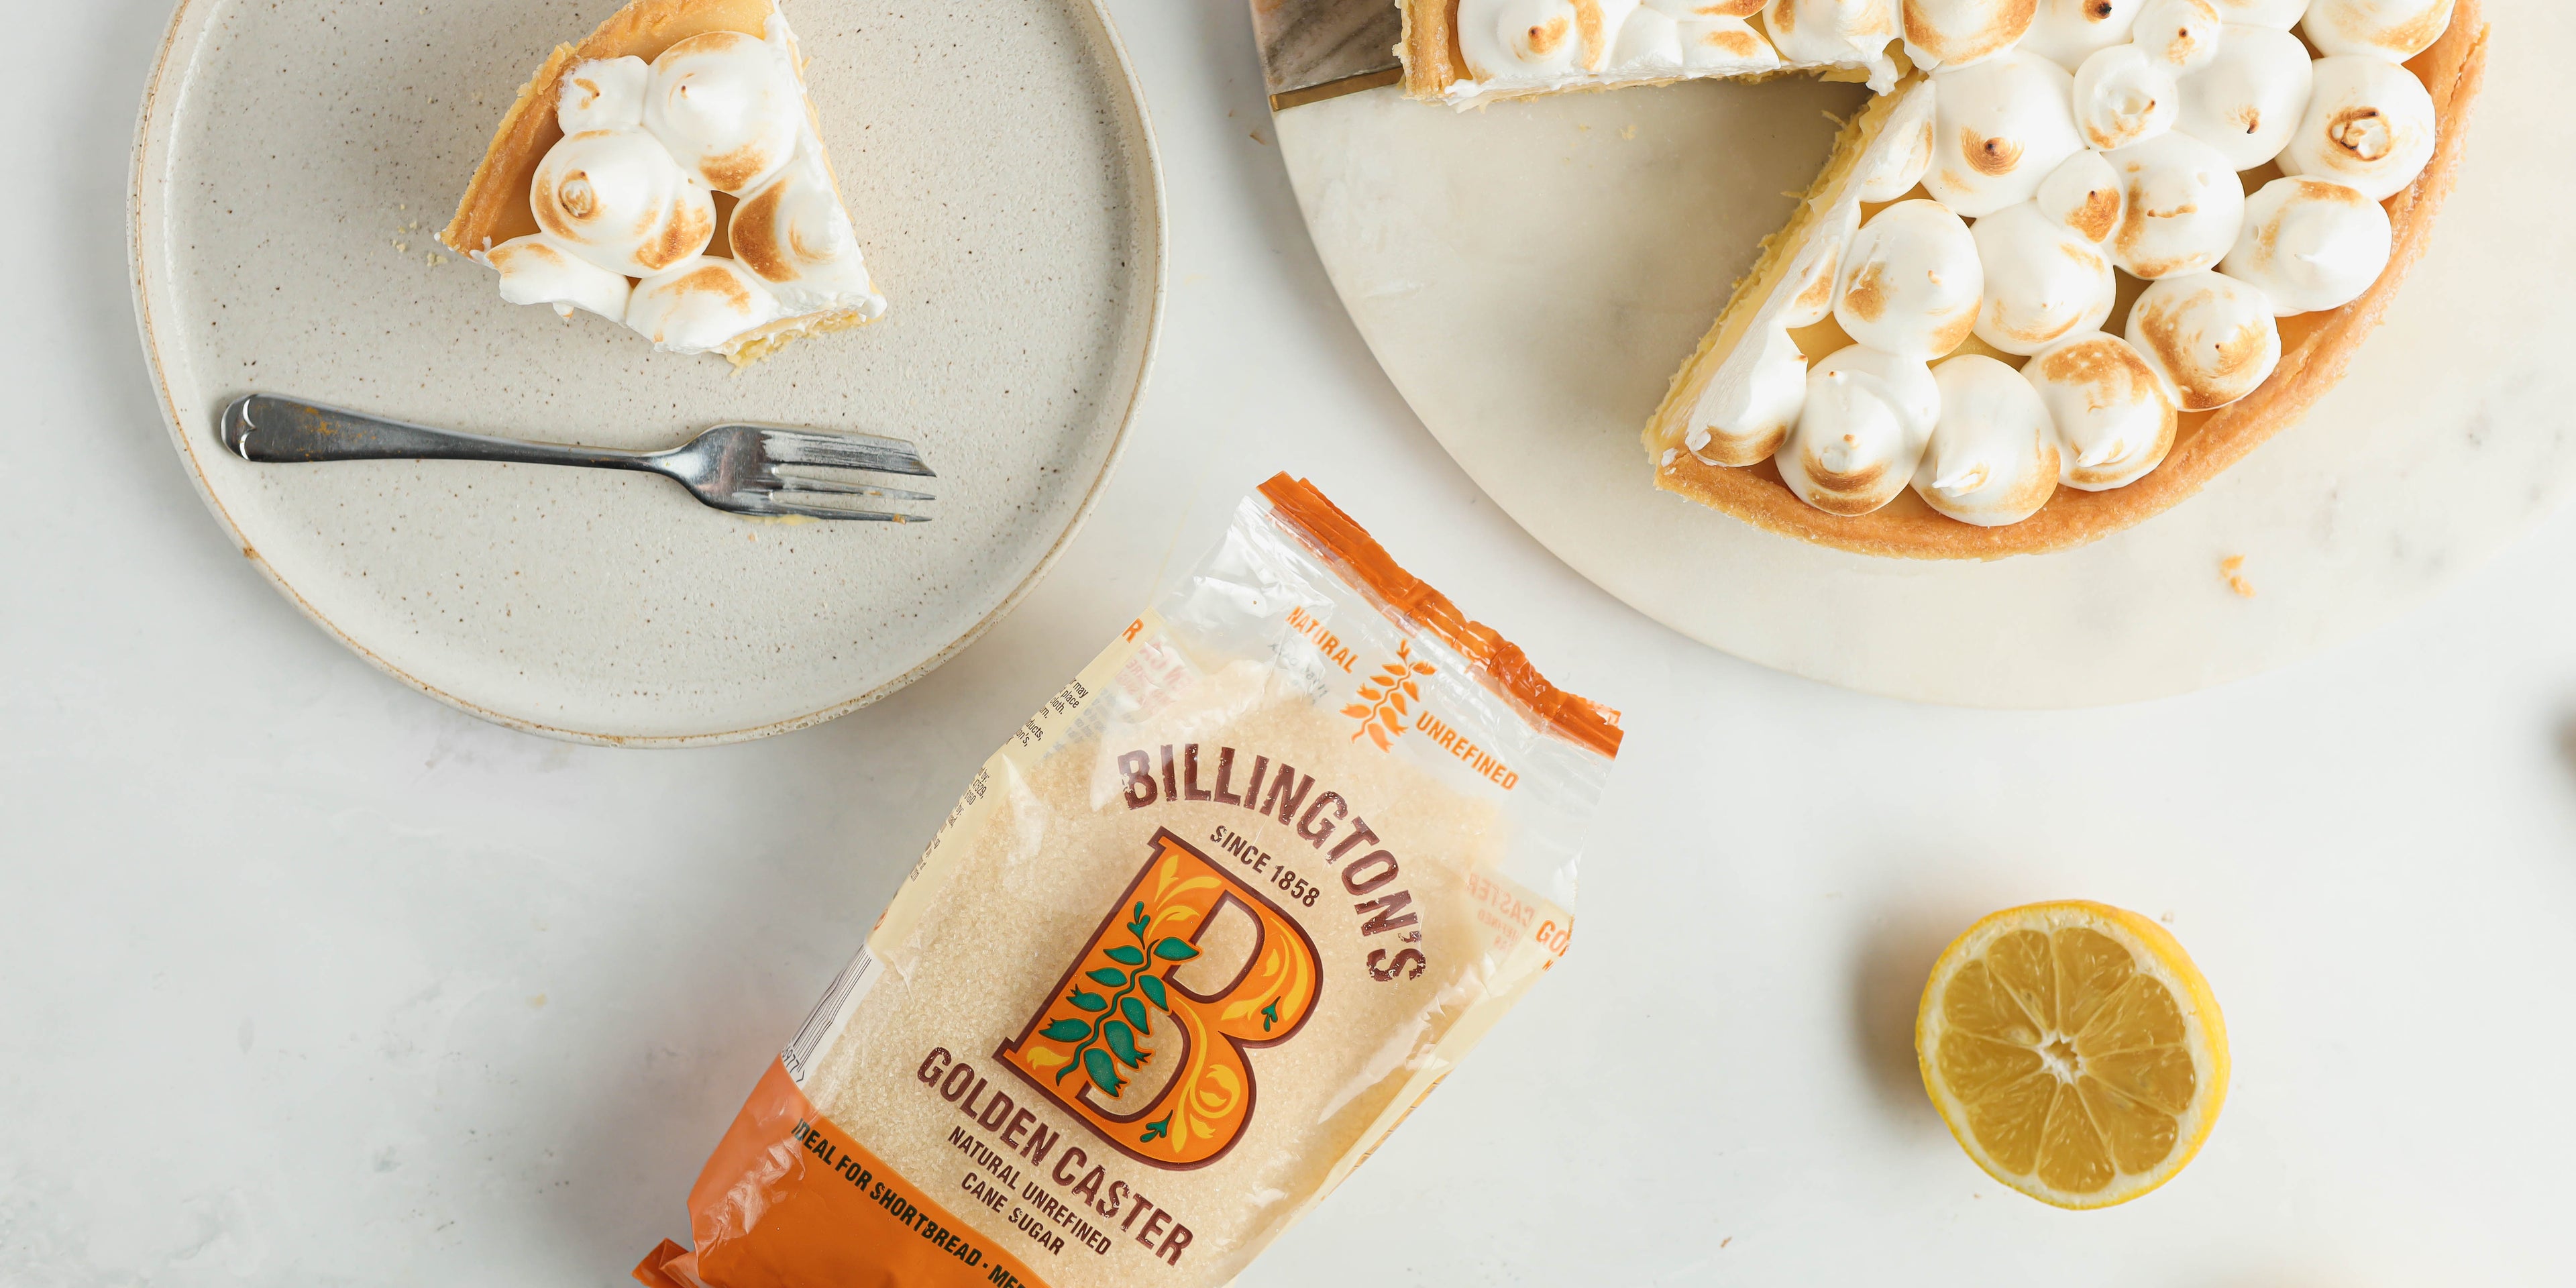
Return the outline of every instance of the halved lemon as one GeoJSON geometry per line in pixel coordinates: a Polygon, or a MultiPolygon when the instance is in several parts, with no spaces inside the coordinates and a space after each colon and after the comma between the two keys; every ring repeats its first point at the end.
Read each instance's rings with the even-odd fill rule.
{"type": "Polygon", "coordinates": [[[1969,1156],[1996,1180],[2041,1201],[2065,1208],[2101,1208],[2134,1199],[2169,1180],[2196,1155],[2219,1115],[2228,1082],[2229,1062],[2223,1019],[2205,980],[2174,937],[2148,918],[2099,903],[2070,901],[2025,905],[1987,916],[1954,941],[1934,965],[1918,1011],[1916,1042],[1922,1077],[1935,1108],[1969,1156]]]}

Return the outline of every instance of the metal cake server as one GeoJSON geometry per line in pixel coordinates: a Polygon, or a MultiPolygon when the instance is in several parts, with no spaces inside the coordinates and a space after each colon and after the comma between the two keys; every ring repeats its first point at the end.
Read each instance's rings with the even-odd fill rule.
{"type": "Polygon", "coordinates": [[[1394,50],[1403,32],[1401,12],[1391,0],[1250,0],[1255,37],[1263,65],[1266,89],[1273,112],[1400,82],[1402,71],[1394,50]]]}
{"type": "Polygon", "coordinates": [[[657,473],[674,480],[709,507],[740,514],[913,523],[929,521],[922,514],[863,508],[861,498],[895,502],[935,501],[929,493],[825,477],[809,470],[842,470],[923,478],[936,477],[911,442],[869,434],[816,432],[769,425],[734,423],[716,425],[679,447],[653,453],[499,438],[401,422],[267,394],[253,394],[232,402],[218,418],[219,437],[225,448],[251,462],[278,463],[398,459],[445,459],[576,466],[657,473]]]}

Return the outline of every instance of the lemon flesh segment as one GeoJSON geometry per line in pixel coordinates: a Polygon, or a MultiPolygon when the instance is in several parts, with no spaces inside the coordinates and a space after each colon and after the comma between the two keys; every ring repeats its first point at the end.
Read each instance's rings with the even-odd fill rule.
{"type": "Polygon", "coordinates": [[[2141,917],[2099,905],[2053,904],[2006,911],[1981,922],[1946,951],[1927,987],[1917,1038],[1928,1092],[1963,1147],[1996,1179],[2060,1207],[2092,1207],[2121,1202],[2154,1188],[2188,1161],[2214,1121],[2225,1083],[2224,1028],[2204,982],[2169,934],[2141,917]]]}

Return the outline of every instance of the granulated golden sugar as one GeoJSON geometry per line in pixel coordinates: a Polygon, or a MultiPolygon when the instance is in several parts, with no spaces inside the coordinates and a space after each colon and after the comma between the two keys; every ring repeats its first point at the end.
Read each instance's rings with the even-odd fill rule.
{"type": "Polygon", "coordinates": [[[694,1251],[666,1243],[636,1271],[647,1284],[744,1288],[828,1284],[1222,1285],[1355,1166],[1570,942],[1574,855],[1618,738],[1608,712],[1549,687],[1512,647],[1403,572],[1317,492],[1282,476],[1246,505],[1217,551],[1013,736],[978,775],[858,954],[763,1081],[692,1191],[694,1251]]]}

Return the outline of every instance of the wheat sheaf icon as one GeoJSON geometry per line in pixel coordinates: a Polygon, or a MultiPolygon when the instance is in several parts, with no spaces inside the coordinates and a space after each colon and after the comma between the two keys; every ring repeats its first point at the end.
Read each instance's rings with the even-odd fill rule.
{"type": "Polygon", "coordinates": [[[1382,750],[1390,750],[1392,737],[1400,736],[1408,705],[1420,701],[1415,677],[1434,675],[1436,667],[1410,657],[1409,642],[1401,642],[1396,659],[1378,670],[1358,688],[1356,696],[1364,700],[1342,708],[1342,714],[1361,722],[1352,740],[1367,736],[1382,750]]]}

